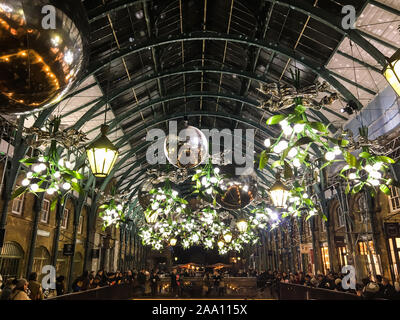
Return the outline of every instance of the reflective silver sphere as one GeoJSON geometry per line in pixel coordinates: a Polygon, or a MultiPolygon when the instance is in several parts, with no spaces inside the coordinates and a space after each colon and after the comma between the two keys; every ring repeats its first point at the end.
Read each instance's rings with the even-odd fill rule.
{"type": "Polygon", "coordinates": [[[179,131],[178,135],[171,134],[166,137],[164,143],[164,151],[167,158],[170,163],[179,168],[190,169],[196,167],[205,161],[208,157],[208,142],[206,137],[202,131],[192,126],[188,126],[180,131],[179,131]]]}
{"type": "Polygon", "coordinates": [[[222,207],[229,210],[233,210],[242,209],[249,205],[255,198],[257,193],[257,180],[256,176],[254,172],[244,175],[235,175],[235,167],[232,165],[228,165],[221,168],[220,173],[223,177],[222,182],[220,186],[222,193],[217,195],[216,198],[217,203],[222,207]]]}
{"type": "Polygon", "coordinates": [[[0,0],[0,113],[27,113],[51,106],[62,99],[69,92],[80,75],[86,61],[85,51],[87,42],[86,35],[84,9],[80,0],[57,1],[43,0],[0,0]]]}

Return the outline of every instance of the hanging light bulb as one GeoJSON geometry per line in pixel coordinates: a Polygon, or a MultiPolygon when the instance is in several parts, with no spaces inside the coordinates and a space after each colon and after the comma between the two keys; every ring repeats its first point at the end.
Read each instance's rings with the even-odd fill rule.
{"type": "Polygon", "coordinates": [[[224,234],[223,237],[226,243],[230,243],[232,239],[232,233],[230,232],[228,232],[224,234]]]}
{"type": "Polygon", "coordinates": [[[388,63],[385,67],[383,71],[383,74],[396,93],[400,96],[400,49],[395,52],[395,53],[392,57],[388,59],[388,63]]]}
{"type": "Polygon", "coordinates": [[[245,232],[247,229],[248,225],[247,221],[243,220],[245,219],[240,219],[236,224],[239,231],[241,232],[245,232]]]}
{"type": "Polygon", "coordinates": [[[177,242],[177,239],[176,238],[172,238],[171,240],[170,238],[170,244],[171,246],[175,246],[177,242]]]}
{"type": "Polygon", "coordinates": [[[107,176],[111,171],[118,157],[118,150],[106,136],[109,128],[107,125],[102,125],[101,130],[101,137],[94,141],[88,146],[87,150],[87,155],[93,175],[103,178],[107,176]]]}
{"type": "Polygon", "coordinates": [[[294,132],[297,133],[303,132],[305,125],[306,124],[295,124],[293,128],[294,132]]]}
{"type": "Polygon", "coordinates": [[[281,182],[280,177],[280,173],[278,172],[276,176],[276,180],[270,190],[270,193],[274,206],[278,208],[282,208],[285,207],[289,193],[289,188],[288,188],[281,182]]]}
{"type": "Polygon", "coordinates": [[[330,161],[334,160],[336,156],[334,152],[328,151],[325,155],[325,159],[329,161],[330,161]]]}

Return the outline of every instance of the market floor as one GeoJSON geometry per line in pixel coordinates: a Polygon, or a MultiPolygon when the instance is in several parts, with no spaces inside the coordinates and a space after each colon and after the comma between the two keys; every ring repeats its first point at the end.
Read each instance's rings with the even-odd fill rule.
{"type": "Polygon", "coordinates": [[[174,297],[167,295],[160,295],[152,297],[153,296],[144,296],[132,298],[131,300],[276,300],[269,292],[265,292],[261,293],[259,292],[254,295],[248,296],[235,296],[229,295],[221,296],[217,296],[203,297],[205,296],[197,297],[174,297]]]}

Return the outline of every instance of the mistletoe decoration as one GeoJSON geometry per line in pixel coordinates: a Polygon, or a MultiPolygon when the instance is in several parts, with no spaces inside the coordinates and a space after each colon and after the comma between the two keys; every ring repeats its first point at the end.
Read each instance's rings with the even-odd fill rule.
{"type": "MultiPolygon", "coordinates": [[[[42,155],[37,156],[20,160],[28,169],[20,187],[13,193],[12,198],[13,199],[27,192],[30,192],[34,194],[45,192],[50,195],[57,194],[61,197],[61,203],[64,203],[65,197],[74,190],[79,193],[81,193],[82,189],[79,181],[83,180],[85,177],[75,169],[74,171],[75,164],[71,161],[65,158],[61,158],[57,149],[57,140],[51,140],[50,145],[47,151],[42,152],[42,155]]],[[[50,127],[52,131],[57,132],[60,124],[60,118],[55,118],[50,127]]],[[[59,197],[55,197],[51,205],[51,211],[55,208],[59,197]]]]}
{"type": "MultiPolygon", "coordinates": [[[[126,222],[126,212],[128,208],[128,204],[127,197],[130,193],[119,194],[116,187],[112,185],[110,192],[106,194],[103,190],[100,194],[100,198],[99,203],[101,204],[99,207],[99,217],[101,217],[103,221],[102,227],[103,231],[108,227],[114,225],[119,228],[121,222],[126,222]]],[[[95,193],[100,192],[96,188],[95,193]]]]}

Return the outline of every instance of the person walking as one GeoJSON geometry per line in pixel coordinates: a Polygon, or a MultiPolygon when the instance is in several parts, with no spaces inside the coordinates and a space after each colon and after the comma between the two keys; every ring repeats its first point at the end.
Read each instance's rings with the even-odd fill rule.
{"type": "Polygon", "coordinates": [[[214,290],[217,295],[221,294],[220,293],[219,289],[220,287],[221,277],[217,270],[214,270],[213,278],[214,284],[214,290]]]}
{"type": "Polygon", "coordinates": [[[156,296],[156,295],[158,291],[158,287],[160,279],[160,278],[157,273],[157,272],[153,270],[151,276],[150,276],[151,294],[153,297],[156,296]]]}
{"type": "Polygon", "coordinates": [[[203,278],[203,295],[204,295],[208,297],[210,292],[211,286],[211,281],[209,272],[206,272],[203,278]]]}
{"type": "Polygon", "coordinates": [[[178,281],[179,277],[176,269],[173,269],[173,270],[170,277],[171,277],[171,284],[172,294],[176,296],[174,297],[178,297],[178,281]]]}
{"type": "Polygon", "coordinates": [[[137,278],[138,284],[141,290],[142,295],[146,294],[145,293],[146,277],[145,271],[143,268],[138,274],[137,278]]]}
{"type": "Polygon", "coordinates": [[[43,292],[41,284],[37,281],[37,273],[35,272],[33,272],[29,275],[28,279],[29,283],[28,287],[30,291],[29,298],[32,300],[43,300],[44,298],[43,292]]]}

